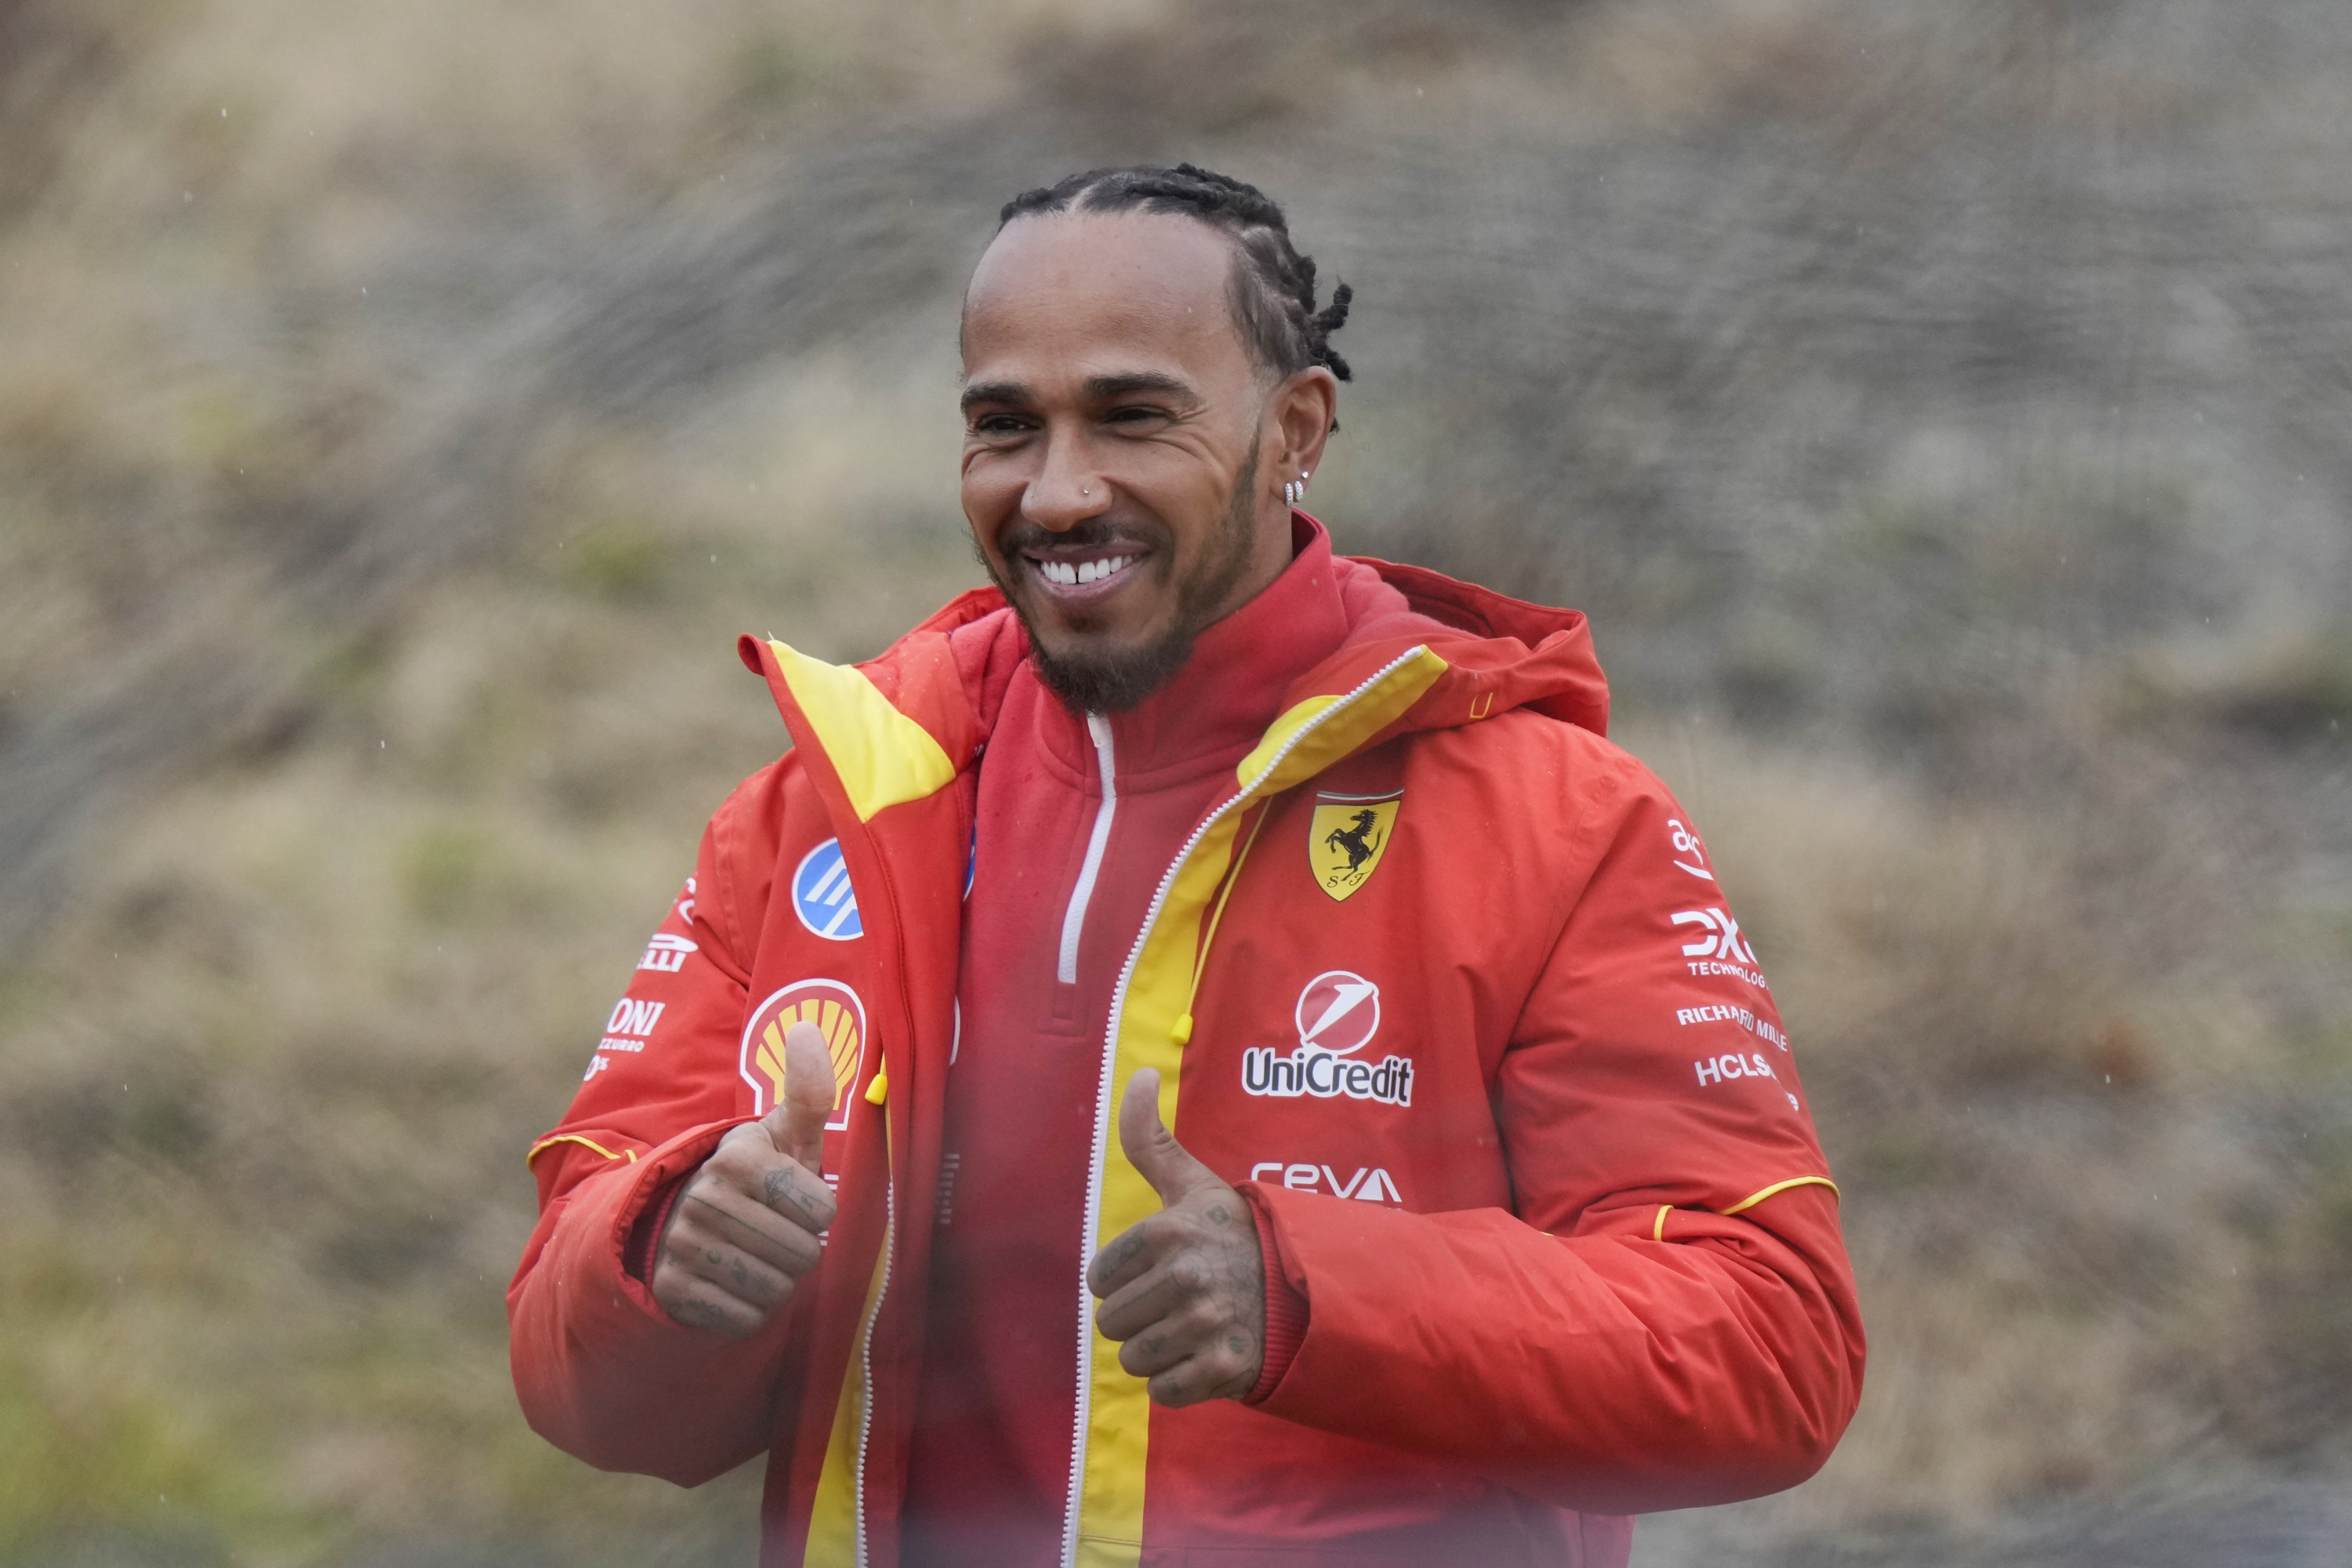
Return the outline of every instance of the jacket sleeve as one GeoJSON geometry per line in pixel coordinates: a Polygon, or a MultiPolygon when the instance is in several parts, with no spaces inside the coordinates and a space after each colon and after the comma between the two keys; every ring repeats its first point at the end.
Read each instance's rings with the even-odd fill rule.
{"type": "Polygon", "coordinates": [[[1588,792],[1570,856],[1566,917],[1491,1083],[1516,1207],[1422,1215],[1265,1186],[1249,1194],[1274,1233],[1286,1287],[1306,1300],[1308,1323],[1289,1366],[1260,1407],[1297,1422],[1426,1454],[1479,1471],[1534,1499],[1590,1512],[1622,1513],[1726,1502],[1793,1486],[1821,1467],[1845,1426],[1860,1393],[1864,1337],[1828,1175],[1769,991],[1685,815],[1639,763],[1606,747],[1589,756],[1588,792]]]}
{"type": "Polygon", "coordinates": [[[763,865],[756,840],[791,773],[789,757],[739,788],[705,831],[697,867],[640,957],[629,988],[612,1012],[569,1113],[530,1151],[541,1211],[508,1294],[512,1372],[522,1409],[533,1428],[559,1447],[598,1468],[649,1473],[689,1487],[719,1474],[771,1446],[778,1401],[790,1396],[796,1314],[788,1310],[744,1342],[674,1322],[629,1265],[632,1231],[705,1161],[727,1131],[751,1116],[752,1097],[737,1071],[748,982],[746,934],[764,900],[763,865]]]}

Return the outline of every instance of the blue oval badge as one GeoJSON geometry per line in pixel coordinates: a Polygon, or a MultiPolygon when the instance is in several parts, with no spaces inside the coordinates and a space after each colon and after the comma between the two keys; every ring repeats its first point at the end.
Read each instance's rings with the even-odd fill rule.
{"type": "Polygon", "coordinates": [[[792,892],[795,911],[805,927],[819,937],[834,941],[847,941],[862,936],[862,923],[838,838],[829,838],[814,848],[801,860],[793,879],[792,892]]]}

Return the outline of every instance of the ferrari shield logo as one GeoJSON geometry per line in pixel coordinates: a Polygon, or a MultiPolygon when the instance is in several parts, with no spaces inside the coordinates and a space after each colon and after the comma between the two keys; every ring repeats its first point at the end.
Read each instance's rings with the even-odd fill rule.
{"type": "Polygon", "coordinates": [[[1310,824],[1308,851],[1311,869],[1323,890],[1336,900],[1344,900],[1365,884],[1375,871],[1389,843],[1401,805],[1402,791],[1370,797],[1318,792],[1310,824]]]}

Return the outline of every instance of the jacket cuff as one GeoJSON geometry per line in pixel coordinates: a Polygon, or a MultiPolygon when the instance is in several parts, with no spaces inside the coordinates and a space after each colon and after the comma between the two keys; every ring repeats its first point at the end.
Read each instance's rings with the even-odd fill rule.
{"type": "Polygon", "coordinates": [[[1286,1374],[1307,1333],[1310,1313],[1308,1300],[1291,1285],[1285,1269],[1270,1213],[1259,1194],[1250,1185],[1238,1189],[1252,1206],[1261,1253],[1265,1292],[1262,1367],[1259,1378],[1242,1403],[1255,1405],[1269,1396],[1286,1374]]]}
{"type": "Polygon", "coordinates": [[[623,1269],[627,1276],[650,1288],[658,1248],[669,1217],[688,1182],[701,1169],[698,1164],[673,1177],[665,1185],[642,1197],[643,1205],[629,1232],[622,1255],[623,1269]]]}
{"type": "MultiPolygon", "coordinates": [[[[656,1300],[650,1289],[652,1256],[658,1247],[661,1221],[687,1182],[695,1176],[738,1120],[698,1126],[650,1151],[633,1164],[618,1193],[598,1194],[593,1209],[558,1229],[572,1232],[567,1243],[551,1237],[574,1266],[586,1265],[586,1278],[604,1281],[606,1289],[586,1294],[609,1296],[609,1305],[620,1319],[648,1319],[666,1329],[680,1327],[656,1300]]],[[[583,1184],[564,1201],[574,1209],[588,1194],[583,1184]]]]}

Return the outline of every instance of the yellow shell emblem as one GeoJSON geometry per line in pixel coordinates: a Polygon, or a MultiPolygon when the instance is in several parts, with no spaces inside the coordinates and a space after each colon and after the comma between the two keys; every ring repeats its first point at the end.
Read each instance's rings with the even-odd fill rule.
{"type": "Polygon", "coordinates": [[[755,1013],[744,1030],[740,1074],[755,1090],[755,1115],[771,1110],[782,1100],[784,1081],[784,1032],[803,1020],[816,1026],[825,1037],[835,1082],[835,1108],[825,1125],[836,1130],[847,1127],[850,1090],[857,1076],[865,1045],[866,1019],[862,1001],[849,986],[834,980],[805,980],[775,992],[755,1013]]]}
{"type": "Polygon", "coordinates": [[[1369,796],[1318,793],[1310,822],[1308,848],[1310,868],[1322,889],[1335,900],[1345,900],[1366,883],[1377,868],[1390,842],[1402,802],[1402,791],[1369,796]]]}

